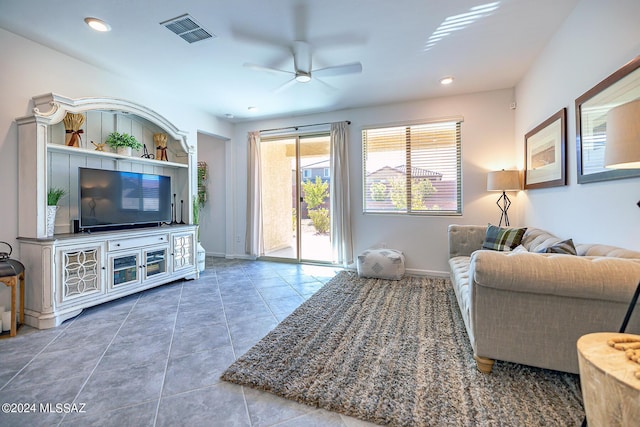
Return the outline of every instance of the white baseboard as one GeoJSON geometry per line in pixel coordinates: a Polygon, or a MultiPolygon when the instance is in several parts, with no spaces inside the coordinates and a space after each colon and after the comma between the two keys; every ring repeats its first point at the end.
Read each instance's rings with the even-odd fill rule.
{"type": "Polygon", "coordinates": [[[206,252],[205,254],[206,256],[217,257],[226,257],[225,253],[219,252],[206,252]]]}
{"type": "Polygon", "coordinates": [[[451,274],[447,271],[425,270],[423,269],[406,269],[406,274],[420,276],[425,276],[436,277],[449,278],[451,274]]]}
{"type": "MultiPolygon", "coordinates": [[[[416,276],[423,276],[436,277],[449,278],[450,276],[449,272],[447,271],[426,270],[422,269],[406,269],[405,274],[416,276]]],[[[355,266],[350,266],[344,269],[355,272],[357,271],[355,266]]]]}
{"type": "MultiPolygon", "coordinates": [[[[405,273],[410,275],[449,278],[451,274],[447,271],[428,270],[422,269],[412,269],[410,268],[405,270],[405,273]]],[[[207,252],[206,255],[208,256],[221,257],[228,259],[256,260],[256,257],[246,254],[227,254],[221,253],[207,252]]],[[[357,271],[355,264],[353,264],[344,269],[355,272],[357,271]]]]}

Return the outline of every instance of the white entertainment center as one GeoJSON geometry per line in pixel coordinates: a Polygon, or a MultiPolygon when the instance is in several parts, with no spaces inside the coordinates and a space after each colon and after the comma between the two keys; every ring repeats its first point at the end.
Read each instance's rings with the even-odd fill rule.
{"type": "Polygon", "coordinates": [[[191,225],[195,170],[194,148],[187,144],[185,134],[153,110],[125,100],[106,98],[89,98],[73,99],[54,94],[33,97],[34,107],[31,115],[17,119],[19,150],[19,210],[18,239],[20,246],[20,259],[26,269],[25,324],[41,329],[51,328],[78,314],[85,308],[176,280],[197,278],[196,248],[196,225],[191,225]],[[78,171],[79,167],[171,176],[171,189],[175,202],[173,223],[150,227],[90,232],[74,230],[73,221],[78,218],[78,171]],[[126,156],[106,151],[97,151],[96,147],[113,131],[134,135],[151,153],[155,152],[153,136],[159,133],[167,135],[168,161],[140,157],[142,153],[126,156]],[[66,195],[59,204],[54,236],[46,236],[47,190],[54,187],[65,189],[66,195]],[[67,113],[82,114],[85,121],[79,134],[81,142],[78,147],[66,146],[63,119],[67,113]]]}

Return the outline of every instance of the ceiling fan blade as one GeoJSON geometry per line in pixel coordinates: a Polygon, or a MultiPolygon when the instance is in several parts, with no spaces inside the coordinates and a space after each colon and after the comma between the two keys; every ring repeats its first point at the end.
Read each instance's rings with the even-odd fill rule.
{"type": "Polygon", "coordinates": [[[343,48],[347,46],[361,46],[367,43],[368,39],[367,37],[353,33],[342,33],[338,34],[333,34],[322,36],[313,37],[313,47],[319,50],[330,48],[343,48]]]}
{"type": "Polygon", "coordinates": [[[276,37],[271,37],[263,33],[255,33],[248,31],[244,28],[236,27],[232,27],[231,32],[231,37],[236,40],[247,43],[272,47],[286,52],[290,50],[289,44],[289,40],[285,39],[280,39],[276,37]]]}
{"type": "Polygon", "coordinates": [[[285,90],[290,87],[296,83],[296,79],[294,78],[293,78],[275,89],[274,92],[275,93],[279,93],[285,90]]]}
{"type": "Polygon", "coordinates": [[[328,77],[344,75],[349,74],[356,74],[362,72],[362,63],[358,62],[353,63],[323,68],[312,71],[312,75],[318,77],[328,77]]]}
{"type": "Polygon", "coordinates": [[[254,69],[252,70],[264,71],[277,74],[282,73],[288,74],[291,75],[295,75],[295,73],[289,71],[277,69],[277,68],[268,67],[257,64],[251,63],[244,63],[243,66],[247,68],[254,69]]]}
{"type": "Polygon", "coordinates": [[[330,91],[336,91],[337,89],[337,88],[327,83],[321,79],[319,78],[314,77],[313,81],[316,82],[321,83],[324,87],[330,91]]]}
{"type": "Polygon", "coordinates": [[[293,22],[294,40],[307,40],[307,30],[308,18],[309,14],[307,5],[303,3],[299,3],[294,6],[293,13],[293,22]]]}
{"type": "Polygon", "coordinates": [[[303,41],[294,41],[292,45],[292,50],[294,58],[294,67],[296,71],[300,71],[306,73],[310,73],[312,67],[311,48],[309,44],[303,41]]]}

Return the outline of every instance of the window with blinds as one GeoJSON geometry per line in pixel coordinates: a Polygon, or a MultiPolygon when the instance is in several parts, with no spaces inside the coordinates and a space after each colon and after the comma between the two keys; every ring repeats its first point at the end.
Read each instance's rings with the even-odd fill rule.
{"type": "Polygon", "coordinates": [[[364,129],[362,133],[363,151],[363,207],[365,213],[393,213],[431,215],[454,215],[462,213],[461,192],[461,121],[445,121],[439,122],[364,129]]]}

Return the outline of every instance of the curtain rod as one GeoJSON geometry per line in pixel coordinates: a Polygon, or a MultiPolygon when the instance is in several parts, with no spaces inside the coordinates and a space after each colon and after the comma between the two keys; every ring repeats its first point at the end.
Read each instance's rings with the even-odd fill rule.
{"type": "MultiPolygon", "coordinates": [[[[277,128],[270,129],[260,130],[260,132],[270,132],[284,130],[291,129],[298,130],[299,128],[308,127],[327,125],[334,123],[335,122],[326,122],[324,123],[311,124],[307,125],[292,126],[277,128]]],[[[348,124],[346,125],[351,125],[351,121],[343,121],[348,124]]]]}

